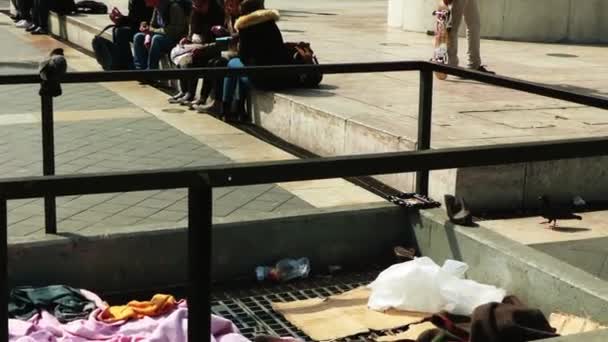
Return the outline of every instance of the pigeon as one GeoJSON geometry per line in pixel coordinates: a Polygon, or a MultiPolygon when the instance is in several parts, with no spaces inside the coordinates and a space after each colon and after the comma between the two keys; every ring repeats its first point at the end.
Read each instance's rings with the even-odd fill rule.
{"type": "Polygon", "coordinates": [[[445,194],[444,199],[447,215],[452,223],[461,225],[466,226],[473,226],[473,220],[472,215],[469,210],[464,199],[460,197],[456,198],[455,196],[445,194]]]}
{"type": "Polygon", "coordinates": [[[62,91],[60,83],[60,80],[67,71],[67,63],[64,54],[64,50],[61,48],[57,48],[52,50],[49,56],[39,63],[39,72],[41,80],[40,96],[47,96],[56,97],[61,95],[62,91]]]}
{"type": "Polygon", "coordinates": [[[564,220],[582,220],[582,217],[573,213],[572,208],[560,206],[553,205],[547,195],[543,195],[538,198],[541,202],[541,216],[548,221],[541,222],[541,224],[553,223],[549,228],[557,228],[557,219],[564,220]]]}

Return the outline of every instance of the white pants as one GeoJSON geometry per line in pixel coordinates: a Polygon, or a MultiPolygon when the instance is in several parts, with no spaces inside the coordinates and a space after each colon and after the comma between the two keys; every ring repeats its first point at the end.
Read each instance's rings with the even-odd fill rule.
{"type": "Polygon", "coordinates": [[[468,59],[468,68],[478,69],[481,65],[480,46],[480,15],[477,0],[454,0],[452,7],[452,28],[449,35],[448,52],[449,64],[455,66],[459,65],[458,52],[458,33],[463,17],[466,25],[466,35],[468,43],[468,49],[467,53],[468,59]]]}

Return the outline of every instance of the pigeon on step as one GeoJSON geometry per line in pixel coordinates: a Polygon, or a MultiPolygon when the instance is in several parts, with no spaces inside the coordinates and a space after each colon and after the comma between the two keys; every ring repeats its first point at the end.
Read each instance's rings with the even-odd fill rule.
{"type": "Polygon", "coordinates": [[[547,195],[543,195],[538,198],[541,202],[541,216],[548,221],[541,222],[541,224],[553,223],[549,228],[557,228],[557,220],[582,220],[582,217],[574,214],[572,208],[565,206],[558,206],[552,203],[550,199],[547,195]]]}
{"type": "Polygon", "coordinates": [[[473,226],[472,214],[470,212],[466,204],[465,200],[461,197],[457,198],[451,195],[444,195],[444,202],[446,207],[446,211],[449,218],[452,223],[465,226],[473,226]]]}

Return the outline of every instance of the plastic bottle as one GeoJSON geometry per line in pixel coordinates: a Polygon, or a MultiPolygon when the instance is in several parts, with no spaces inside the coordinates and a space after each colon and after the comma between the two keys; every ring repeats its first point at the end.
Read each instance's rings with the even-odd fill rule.
{"type": "Polygon", "coordinates": [[[308,258],[301,258],[299,259],[283,259],[278,262],[277,263],[274,268],[265,266],[260,266],[256,268],[256,276],[258,281],[271,280],[280,282],[284,282],[299,278],[305,278],[309,275],[310,269],[310,262],[308,258]]]}

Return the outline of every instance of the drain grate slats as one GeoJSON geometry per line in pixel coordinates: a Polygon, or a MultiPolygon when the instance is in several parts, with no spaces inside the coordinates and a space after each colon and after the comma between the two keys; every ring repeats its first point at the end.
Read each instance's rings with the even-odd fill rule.
{"type": "MultiPolygon", "coordinates": [[[[245,337],[252,339],[261,334],[268,335],[300,338],[306,341],[312,341],[308,336],[290,323],[281,315],[272,309],[272,302],[288,302],[336,295],[368,284],[379,272],[369,272],[305,280],[298,282],[281,285],[257,285],[244,289],[219,289],[215,287],[212,296],[212,313],[230,320],[236,325],[245,337]]],[[[376,334],[372,333],[366,335],[347,338],[340,341],[358,341],[372,338],[376,334]]]]}

